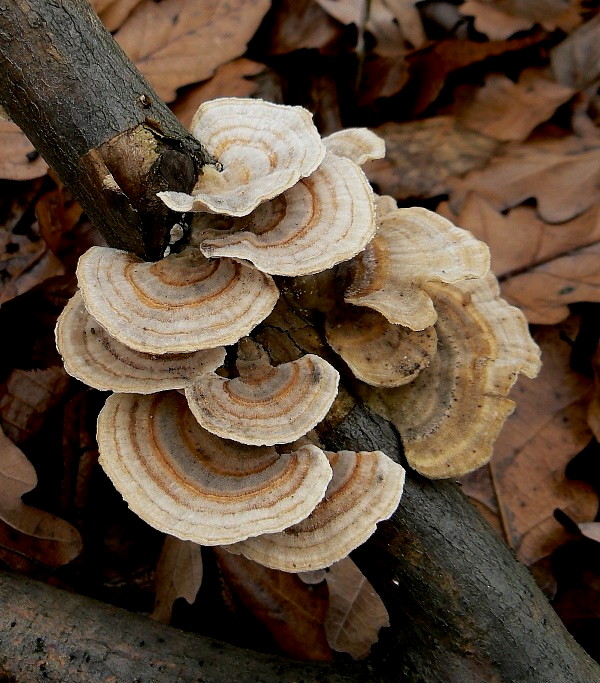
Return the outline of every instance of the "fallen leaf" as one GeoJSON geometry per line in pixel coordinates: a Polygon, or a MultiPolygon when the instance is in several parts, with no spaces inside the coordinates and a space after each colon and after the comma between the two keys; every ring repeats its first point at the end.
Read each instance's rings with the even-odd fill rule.
{"type": "Polygon", "coordinates": [[[240,58],[219,67],[212,78],[187,92],[174,103],[172,110],[186,128],[190,127],[193,116],[200,105],[208,100],[220,97],[249,97],[255,92],[257,84],[248,78],[257,75],[266,69],[266,65],[244,58],[240,58]]]}
{"type": "Polygon", "coordinates": [[[46,193],[36,203],[35,211],[40,233],[49,248],[56,254],[63,235],[71,230],[79,220],[83,212],[82,208],[68,193],[59,180],[56,188],[46,193]]]}
{"type": "Polygon", "coordinates": [[[550,223],[560,223],[571,219],[600,202],[600,142],[571,137],[520,144],[508,145],[502,155],[495,157],[485,169],[471,173],[462,179],[453,179],[450,183],[452,190],[450,206],[456,213],[469,192],[475,192],[483,196],[498,210],[504,210],[518,205],[531,198],[536,198],[538,213],[542,219],[550,223]]]}
{"type": "Polygon", "coordinates": [[[156,586],[156,596],[154,609],[149,617],[167,625],[170,621],[174,602],[179,598],[183,598],[191,605],[195,600],[202,581],[203,569],[200,546],[190,541],[186,541],[170,536],[166,536],[157,565],[155,582],[156,586]]]}
{"type": "Polygon", "coordinates": [[[232,588],[246,608],[265,625],[282,651],[292,657],[317,661],[327,661],[332,659],[332,653],[326,639],[323,622],[327,608],[327,600],[323,592],[305,584],[294,574],[282,572],[266,568],[239,555],[234,555],[220,548],[215,548],[215,553],[226,583],[232,588]]]}
{"type": "Polygon", "coordinates": [[[576,91],[572,88],[556,83],[542,76],[538,70],[528,69],[521,73],[517,84],[502,74],[490,74],[486,79],[485,86],[477,90],[473,100],[461,106],[457,114],[457,121],[465,127],[501,141],[524,141],[537,125],[550,119],[558,107],[570,99],[576,91]]]}
{"type": "Polygon", "coordinates": [[[325,577],[329,591],[329,606],[324,623],[327,640],[333,650],[348,653],[355,659],[361,659],[368,655],[373,644],[378,641],[379,630],[390,625],[388,613],[383,602],[372,586],[350,558],[345,558],[330,567],[325,577]]]}
{"type": "Polygon", "coordinates": [[[23,504],[21,496],[35,487],[37,480],[34,468],[22,452],[0,429],[0,521],[0,558],[12,566],[21,554],[54,569],[74,559],[81,552],[82,542],[78,531],[65,521],[49,513],[23,504]]]}
{"type": "Polygon", "coordinates": [[[552,69],[557,80],[564,85],[578,89],[584,89],[595,83],[600,77],[600,15],[597,16],[584,24],[562,42],[552,49],[550,56],[552,69]]]}
{"type": "Polygon", "coordinates": [[[463,129],[449,116],[441,116],[418,121],[403,123],[388,122],[374,131],[386,141],[386,158],[365,164],[364,169],[371,181],[376,184],[380,194],[389,194],[398,199],[413,197],[430,197],[447,192],[450,186],[449,179],[454,176],[460,176],[487,163],[497,146],[497,142],[481,134],[463,129]]]}
{"type": "Polygon", "coordinates": [[[460,13],[465,16],[472,16],[474,19],[474,25],[476,30],[485,35],[491,40],[505,40],[520,31],[529,30],[536,23],[526,18],[509,15],[496,8],[493,4],[479,0],[467,0],[459,6],[460,13]]]}
{"type": "Polygon", "coordinates": [[[215,0],[163,0],[159,3],[149,0],[142,1],[115,35],[117,41],[162,98],[169,102],[175,99],[177,89],[185,85],[205,80],[212,76],[217,67],[234,59],[245,52],[247,43],[254,34],[270,6],[270,0],[232,0],[226,3],[215,0]]]}
{"type": "Polygon", "coordinates": [[[114,31],[119,28],[135,7],[142,0],[90,0],[92,6],[106,27],[110,31],[114,31]]]}
{"type": "Polygon", "coordinates": [[[546,26],[550,31],[556,26],[552,22],[560,17],[569,8],[571,0],[489,0],[490,4],[500,11],[510,15],[527,19],[533,22],[537,22],[546,26]]]}
{"type": "Polygon", "coordinates": [[[492,479],[489,463],[484,466],[466,475],[459,480],[463,491],[498,535],[505,540],[496,493],[492,479]]]}
{"type": "Polygon", "coordinates": [[[496,276],[501,278],[511,274],[521,272],[600,241],[600,206],[595,206],[570,221],[558,224],[550,224],[541,220],[534,208],[527,206],[520,206],[504,214],[494,208],[488,200],[474,192],[467,196],[458,214],[454,214],[450,209],[448,203],[444,202],[438,206],[437,212],[461,227],[470,231],[479,239],[487,243],[491,252],[491,267],[496,276]]]}
{"type": "Polygon", "coordinates": [[[287,54],[298,49],[322,49],[332,44],[342,34],[338,23],[331,18],[314,0],[282,0],[276,4],[269,35],[270,45],[268,54],[275,55],[287,54]]]}
{"type": "Polygon", "coordinates": [[[600,542],[600,522],[584,522],[577,525],[583,536],[590,539],[595,541],[600,542]]]}
{"type": "Polygon", "coordinates": [[[41,158],[25,135],[14,123],[0,120],[0,148],[1,152],[0,159],[0,178],[15,180],[27,180],[37,178],[46,174],[48,167],[45,161],[41,158]]]}
{"type": "Polygon", "coordinates": [[[565,468],[570,461],[590,440],[591,434],[586,421],[586,412],[592,386],[590,380],[572,371],[569,366],[570,344],[562,337],[573,333],[575,321],[571,319],[559,327],[541,327],[533,336],[542,349],[542,369],[535,381],[520,377],[511,395],[516,402],[516,410],[509,418],[496,443],[490,466],[505,535],[521,561],[529,565],[548,555],[568,538],[564,529],[554,516],[554,511],[559,508],[577,523],[594,519],[598,506],[598,498],[590,485],[565,479],[565,468]]]}
{"type": "Polygon", "coordinates": [[[378,98],[390,97],[400,91],[409,80],[409,71],[405,59],[394,57],[373,57],[369,56],[365,61],[358,94],[358,106],[365,106],[378,98]]]}

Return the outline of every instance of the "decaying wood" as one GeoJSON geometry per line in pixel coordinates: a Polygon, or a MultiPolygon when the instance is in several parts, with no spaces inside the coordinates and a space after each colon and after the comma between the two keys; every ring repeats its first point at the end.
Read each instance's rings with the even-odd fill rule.
{"type": "MultiPolygon", "coordinates": [[[[520,566],[451,482],[428,482],[411,473],[401,507],[353,557],[385,601],[392,620],[368,662],[319,665],[294,662],[247,651],[177,631],[126,612],[22,578],[0,574],[0,678],[21,681],[153,681],[210,680],[226,683],[236,680],[271,681],[413,681],[471,683],[494,681],[537,683],[600,681],[599,668],[571,639],[524,567],[520,566]]],[[[85,0],[12,0],[0,3],[0,100],[82,204],[112,246],[130,249],[147,258],[159,255],[175,217],[155,203],[154,192],[164,188],[189,190],[197,172],[207,158],[203,148],[186,134],[94,17],[85,0]]],[[[329,448],[378,449],[401,459],[400,441],[394,429],[357,404],[324,437],[329,448]]]]}

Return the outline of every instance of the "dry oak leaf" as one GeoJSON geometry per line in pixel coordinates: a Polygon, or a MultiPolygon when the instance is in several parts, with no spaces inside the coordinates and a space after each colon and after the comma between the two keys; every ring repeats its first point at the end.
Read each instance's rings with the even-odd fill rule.
{"type": "Polygon", "coordinates": [[[460,107],[457,118],[461,125],[501,141],[524,141],[536,126],[550,118],[558,107],[570,99],[576,91],[572,88],[556,83],[542,76],[538,70],[528,69],[521,74],[517,83],[501,74],[490,74],[486,79],[484,87],[477,90],[473,100],[460,107]]]}
{"type": "Polygon", "coordinates": [[[276,4],[272,25],[269,32],[269,55],[276,55],[287,54],[295,50],[304,49],[324,49],[336,40],[342,33],[338,23],[331,18],[314,0],[281,0],[276,4]]]}
{"type": "Polygon", "coordinates": [[[111,31],[117,30],[133,10],[142,0],[90,0],[92,7],[97,13],[107,29],[111,31]]]}
{"type": "Polygon", "coordinates": [[[579,529],[584,537],[588,538],[595,541],[600,542],[600,522],[585,522],[578,524],[579,529]]]}
{"type": "Polygon", "coordinates": [[[593,19],[584,24],[551,51],[550,56],[552,69],[557,80],[562,84],[579,89],[584,89],[595,83],[600,77],[600,14],[593,19]]]}
{"type": "Polygon", "coordinates": [[[346,558],[331,566],[325,576],[329,592],[329,605],[324,624],[327,640],[333,650],[348,653],[355,659],[361,659],[368,655],[373,644],[377,642],[380,628],[390,626],[388,613],[383,602],[372,586],[350,558],[346,558]]]}
{"type": "Polygon", "coordinates": [[[491,40],[504,40],[518,32],[532,28],[535,22],[526,18],[514,16],[503,12],[496,8],[493,4],[479,0],[467,0],[460,5],[459,10],[462,15],[474,17],[474,25],[477,31],[484,34],[491,40]]]}
{"type": "Polygon", "coordinates": [[[327,608],[327,599],[324,591],[305,585],[297,575],[266,568],[240,555],[234,555],[219,547],[214,549],[221,572],[226,583],[235,593],[243,605],[267,628],[282,651],[294,658],[317,661],[332,660],[332,652],[327,642],[323,624],[327,608]]]}
{"type": "Polygon", "coordinates": [[[570,320],[559,327],[541,327],[534,336],[542,351],[542,369],[535,381],[520,377],[511,395],[517,406],[497,441],[490,467],[506,538],[523,562],[529,565],[548,555],[566,540],[566,531],[553,515],[558,507],[577,522],[591,521],[598,509],[598,498],[590,485],[565,479],[565,466],[590,440],[591,434],[586,421],[586,412],[591,390],[591,381],[572,371],[569,366],[570,344],[562,338],[561,333],[573,334],[574,320],[570,320]]]}
{"type": "Polygon", "coordinates": [[[32,559],[37,560],[52,568],[58,567],[74,559],[81,552],[82,542],[78,531],[65,521],[47,512],[25,505],[20,496],[36,487],[37,478],[34,468],[23,453],[0,429],[0,520],[4,523],[0,528],[0,558],[8,560],[12,554],[25,554],[32,559]],[[15,535],[5,525],[20,533],[15,535]]]}
{"type": "Polygon", "coordinates": [[[179,598],[183,598],[191,605],[195,600],[203,578],[203,567],[201,553],[201,546],[190,541],[186,541],[167,535],[165,538],[156,569],[155,583],[156,587],[155,606],[149,617],[167,625],[170,621],[174,602],[179,598]]]}
{"type": "Polygon", "coordinates": [[[169,102],[175,99],[177,89],[185,85],[205,80],[212,76],[217,67],[238,57],[245,52],[247,43],[254,34],[271,4],[270,0],[233,0],[225,3],[218,0],[163,0],[159,3],[149,0],[143,0],[115,35],[116,40],[163,99],[169,102]]]}
{"type": "Polygon", "coordinates": [[[462,179],[453,179],[449,182],[453,191],[450,200],[450,207],[457,213],[469,192],[476,192],[486,198],[498,211],[511,208],[531,198],[536,198],[538,213],[542,219],[550,223],[559,223],[572,219],[600,201],[600,142],[581,139],[572,136],[558,139],[538,141],[526,144],[507,145],[503,154],[494,158],[484,170],[470,173],[462,179]]]}
{"type": "Polygon", "coordinates": [[[9,121],[0,120],[0,178],[15,180],[28,180],[40,177],[46,174],[48,167],[46,163],[37,153],[32,145],[16,124],[9,121]]]}
{"type": "Polygon", "coordinates": [[[430,197],[447,192],[450,186],[449,179],[483,167],[493,155],[497,142],[488,137],[460,127],[452,116],[440,116],[419,121],[404,123],[389,122],[376,129],[375,133],[384,138],[386,145],[386,158],[366,163],[363,169],[372,182],[376,184],[378,193],[391,195],[398,199],[414,197],[430,197]]]}
{"type": "Polygon", "coordinates": [[[250,77],[260,74],[266,69],[265,65],[245,58],[241,58],[222,65],[216,71],[214,76],[200,85],[188,91],[173,104],[172,110],[186,128],[190,128],[193,117],[200,105],[209,100],[221,97],[249,97],[256,91],[257,85],[250,77]]]}
{"type": "Polygon", "coordinates": [[[568,10],[571,4],[571,0],[487,0],[489,4],[499,11],[514,16],[519,17],[543,24],[550,30],[555,26],[552,22],[560,17],[564,12],[568,10]]]}

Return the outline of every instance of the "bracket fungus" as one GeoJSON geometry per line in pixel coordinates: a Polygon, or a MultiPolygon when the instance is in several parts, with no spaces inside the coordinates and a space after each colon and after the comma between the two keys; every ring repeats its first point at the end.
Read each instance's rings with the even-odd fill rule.
{"type": "Polygon", "coordinates": [[[97,420],[100,463],[132,509],[149,524],[176,537],[207,545],[224,545],[266,565],[287,571],[314,570],[338,561],[372,534],[378,521],[391,516],[401,497],[405,470],[380,451],[325,453],[305,435],[328,414],[338,392],[339,370],[371,407],[398,427],[409,464],[429,477],[456,477],[484,463],[490,457],[493,441],[514,403],[506,396],[520,371],[531,378],[539,368],[539,351],[532,341],[523,315],[500,298],[486,245],[443,218],[423,208],[397,209],[394,198],[375,196],[358,164],[383,156],[384,142],[367,129],[340,130],[322,141],[306,109],[232,97],[203,104],[193,120],[192,133],[204,140],[217,165],[205,167],[191,195],[167,191],[158,194],[173,211],[196,213],[189,242],[172,240],[174,253],[152,264],[119,250],[94,246],[81,257],[77,272],[80,290],[59,319],[55,336],[68,372],[94,387],[113,391],[97,420]],[[268,330],[276,330],[294,350],[277,366],[270,364],[278,352],[268,330]],[[327,342],[346,364],[329,351],[321,334],[323,319],[327,342]],[[229,362],[237,356],[238,377],[229,362]],[[266,341],[261,348],[249,335],[266,341]]]}

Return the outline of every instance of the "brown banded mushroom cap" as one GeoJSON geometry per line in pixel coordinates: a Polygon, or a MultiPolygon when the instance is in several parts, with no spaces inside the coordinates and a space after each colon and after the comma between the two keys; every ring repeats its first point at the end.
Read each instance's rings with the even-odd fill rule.
{"type": "Polygon", "coordinates": [[[437,344],[437,336],[433,326],[421,331],[414,331],[399,325],[392,325],[378,312],[366,309],[360,310],[356,313],[336,316],[326,322],[326,335],[328,343],[347,363],[355,377],[372,386],[391,387],[401,386],[410,382],[430,363],[436,352],[437,344]]]}
{"type": "Polygon", "coordinates": [[[438,312],[436,327],[438,338],[438,353],[427,368],[409,385],[393,389],[375,389],[363,385],[360,393],[372,409],[393,423],[400,432],[406,457],[411,467],[430,478],[459,477],[485,464],[491,456],[494,442],[506,418],[514,408],[514,402],[506,397],[520,373],[533,378],[540,368],[540,351],[530,336],[524,315],[499,297],[499,289],[495,277],[491,273],[480,279],[468,280],[452,285],[433,283],[426,285],[438,312]]]}
{"type": "Polygon", "coordinates": [[[319,168],[309,177],[301,180],[280,196],[260,206],[249,216],[235,220],[231,231],[215,238],[213,230],[210,237],[201,243],[201,250],[208,257],[233,257],[250,261],[262,272],[287,276],[299,276],[317,273],[351,258],[363,250],[373,237],[376,229],[373,191],[361,169],[351,160],[328,153],[319,168]]]}
{"type": "Polygon", "coordinates": [[[127,346],[140,352],[157,354],[190,352],[234,343],[269,315],[277,300],[279,293],[272,279],[253,268],[230,259],[208,260],[197,250],[189,249],[152,263],[143,261],[131,253],[105,247],[92,247],[79,260],[77,274],[86,309],[111,335],[127,346]]]}
{"type": "Polygon", "coordinates": [[[219,545],[237,542],[254,535],[279,531],[306,518],[323,497],[332,472],[325,454],[317,447],[309,445],[290,453],[279,455],[274,448],[249,447],[221,439],[202,429],[188,409],[184,397],[177,392],[164,392],[150,395],[114,394],[107,399],[98,419],[98,440],[101,465],[132,510],[153,527],[176,537],[205,545],[219,545]]]}
{"type": "Polygon", "coordinates": [[[333,470],[333,477],[328,487],[324,498],[306,519],[279,533],[261,535],[228,547],[230,551],[240,554],[265,566],[287,572],[309,571],[324,568],[344,558],[353,550],[367,540],[375,531],[377,522],[389,518],[397,508],[402,494],[405,476],[404,469],[380,451],[370,452],[358,452],[342,451],[337,453],[326,452],[333,470]]]}
{"type": "Polygon", "coordinates": [[[214,167],[206,165],[191,195],[170,191],[157,194],[174,211],[206,211],[234,216],[246,216],[261,203],[278,195],[317,169],[325,154],[325,147],[312,120],[312,114],[302,107],[275,104],[257,99],[231,98],[220,98],[203,103],[194,116],[191,126],[191,133],[204,143],[209,152],[217,159],[223,168],[220,172],[214,167]]]}
{"type": "Polygon", "coordinates": [[[129,348],[112,337],[85,309],[81,295],[78,291],[59,316],[56,328],[56,343],[64,362],[65,370],[71,375],[88,385],[97,389],[118,392],[147,394],[172,389],[180,389],[193,382],[198,376],[215,370],[224,363],[225,349],[221,347],[182,354],[144,354],[129,348]]]}
{"type": "Polygon", "coordinates": [[[385,157],[385,140],[366,128],[348,128],[336,132],[324,138],[323,142],[328,150],[339,156],[345,157],[351,160],[358,165],[362,165],[369,161],[385,157]]]}
{"type": "Polygon", "coordinates": [[[240,376],[234,379],[227,379],[214,374],[205,375],[184,391],[190,408],[198,421],[204,428],[221,437],[252,445],[269,445],[291,443],[305,434],[324,418],[337,394],[339,374],[328,362],[311,353],[296,360],[273,367],[264,351],[248,338],[240,342],[237,365],[240,376]]]}
{"type": "Polygon", "coordinates": [[[353,262],[353,279],[345,294],[345,300],[349,303],[372,308],[383,314],[391,323],[403,325],[414,330],[423,330],[436,322],[436,313],[431,299],[423,287],[425,283],[437,281],[451,283],[471,278],[482,277],[489,269],[490,260],[488,247],[473,237],[471,233],[455,226],[448,220],[423,208],[416,207],[399,209],[384,214],[378,222],[378,231],[374,239],[353,262]]]}

